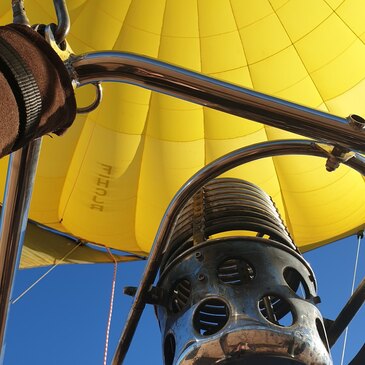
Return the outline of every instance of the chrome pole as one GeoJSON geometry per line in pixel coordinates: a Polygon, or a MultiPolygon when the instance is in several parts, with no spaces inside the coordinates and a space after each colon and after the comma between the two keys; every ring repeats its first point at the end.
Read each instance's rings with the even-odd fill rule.
{"type": "Polygon", "coordinates": [[[360,117],[356,116],[348,123],[347,119],[336,116],[264,94],[222,81],[150,58],[133,54],[118,52],[95,52],[69,58],[67,65],[70,71],[70,76],[81,86],[86,84],[107,81],[129,83],[176,97],[205,106],[295,133],[313,139],[320,140],[349,149],[365,153],[365,135],[364,130],[365,120],[360,117]]]}
{"type": "MultiPolygon", "coordinates": [[[[136,293],[115,353],[113,358],[112,365],[121,365],[126,355],[133,337],[136,328],[145,306],[144,298],[147,292],[155,280],[162,258],[163,251],[167,248],[174,223],[180,211],[187,201],[207,182],[221,174],[237,166],[263,158],[267,157],[287,155],[308,155],[326,158],[330,157],[328,153],[318,142],[303,140],[282,140],[255,144],[232,152],[218,159],[207,165],[199,171],[184,184],[176,194],[170,203],[162,219],[152,246],[145,269],[136,293]]],[[[353,157],[342,162],[365,176],[365,160],[359,154],[354,154],[353,157]]]]}
{"type": "Polygon", "coordinates": [[[40,151],[41,139],[38,139],[31,142],[26,146],[12,154],[9,162],[1,221],[0,234],[0,338],[1,352],[3,349],[4,340],[9,308],[9,302],[12,290],[15,272],[19,262],[28,216],[33,185],[40,151]]]}

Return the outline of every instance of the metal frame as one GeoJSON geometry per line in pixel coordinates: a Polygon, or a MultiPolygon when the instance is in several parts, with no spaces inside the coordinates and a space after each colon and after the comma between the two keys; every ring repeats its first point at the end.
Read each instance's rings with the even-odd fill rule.
{"type": "MultiPolygon", "coordinates": [[[[66,62],[71,78],[79,87],[89,83],[98,83],[104,81],[122,82],[137,85],[155,91],[161,92],[205,106],[312,138],[316,138],[337,148],[337,153],[332,155],[317,142],[307,141],[280,141],[263,143],[247,147],[231,153],[219,159],[204,168],[191,178],[175,196],[168,208],[161,222],[139,287],[113,360],[114,365],[121,363],[127,351],[145,304],[142,298],[155,279],[162,253],[168,243],[171,230],[179,210],[190,197],[210,179],[238,165],[264,157],[292,154],[306,154],[338,160],[365,175],[365,160],[358,154],[341,159],[347,152],[353,150],[365,153],[365,136],[363,130],[365,122],[362,118],[356,116],[346,119],[276,98],[155,60],[141,56],[118,52],[97,52],[72,57],[66,62]]],[[[29,204],[39,151],[40,141],[34,141],[20,151],[15,153],[9,168],[8,177],[8,186],[2,218],[2,227],[0,245],[1,300],[0,305],[0,340],[3,340],[9,298],[17,259],[20,254],[23,234],[28,215],[29,204]]],[[[53,0],[59,24],[55,31],[57,43],[62,43],[69,29],[69,21],[65,0],[53,0]]],[[[28,24],[22,0],[12,0],[14,12],[14,22],[28,24]]]]}
{"type": "MultiPolygon", "coordinates": [[[[255,121],[328,143],[333,147],[333,154],[317,147],[309,152],[313,145],[309,142],[298,141],[293,143],[305,144],[289,147],[289,153],[319,155],[328,159],[327,167],[330,171],[332,163],[344,162],[364,174],[363,158],[359,155],[346,162],[346,152],[353,151],[365,152],[364,120],[358,116],[350,116],[346,119],[276,98],[191,71],[143,56],[118,52],[95,52],[69,58],[67,64],[71,77],[79,87],[96,82],[124,82],[159,92],[255,121]],[[312,146],[304,153],[299,151],[307,143],[306,147],[312,146]]],[[[144,306],[142,297],[155,279],[160,261],[160,257],[169,240],[168,232],[172,227],[177,213],[188,199],[184,195],[184,190],[188,191],[189,198],[210,179],[226,171],[222,166],[222,158],[213,163],[219,172],[208,172],[209,166],[190,179],[176,195],[167,210],[158,230],[141,283],[136,293],[135,300],[130,311],[113,360],[113,365],[117,365],[123,361],[144,306]],[[206,174],[210,175],[208,179],[201,178],[206,174]]],[[[268,156],[288,154],[288,141],[282,141],[252,146],[226,156],[227,159],[240,153],[256,156],[252,160],[268,156]],[[266,148],[276,150],[273,154],[262,153],[266,148]],[[274,147],[280,146],[277,151],[274,147]]]]}
{"type": "Polygon", "coordinates": [[[150,58],[133,54],[121,52],[95,52],[71,57],[66,63],[73,81],[80,87],[87,84],[102,82],[119,82],[131,84],[166,94],[198,104],[245,118],[301,135],[309,138],[321,140],[346,149],[365,153],[365,136],[364,132],[365,120],[357,116],[351,116],[346,119],[287,101],[222,81],[150,58]]]}
{"type": "MultiPolygon", "coordinates": [[[[146,304],[143,299],[154,281],[156,277],[162,258],[162,254],[167,247],[171,237],[171,232],[180,211],[185,204],[197,191],[203,187],[205,183],[223,173],[237,166],[263,158],[267,157],[289,155],[307,155],[328,158],[328,152],[322,148],[323,144],[315,141],[299,140],[283,140],[256,144],[232,152],[216,160],[203,168],[187,181],[176,194],[169,205],[162,219],[159,227],[142,277],[117,347],[112,363],[113,365],[117,365],[122,363],[125,357],[134,334],[135,330],[146,304]]],[[[365,158],[355,153],[353,157],[342,163],[365,175],[365,158]]]]}

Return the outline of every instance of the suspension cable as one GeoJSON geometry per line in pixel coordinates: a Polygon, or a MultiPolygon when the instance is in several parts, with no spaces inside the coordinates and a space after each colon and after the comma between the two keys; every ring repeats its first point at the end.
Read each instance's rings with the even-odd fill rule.
{"type": "Polygon", "coordinates": [[[17,297],[9,302],[12,304],[14,304],[19,300],[32,289],[49,274],[58,266],[63,263],[63,261],[67,259],[83,242],[79,241],[77,245],[75,246],[64,256],[55,264],[34,282],[17,297]]]}
{"type": "MultiPolygon", "coordinates": [[[[357,239],[357,247],[354,268],[351,291],[351,296],[352,294],[353,296],[356,279],[358,266],[358,261],[361,244],[361,240],[363,237],[363,231],[362,231],[357,234],[358,241],[357,239]]],[[[345,330],[343,346],[340,365],[343,365],[345,354],[347,342],[348,332],[348,327],[349,329],[348,325],[345,330]]]]}
{"type": "Polygon", "coordinates": [[[107,322],[106,331],[105,341],[103,365],[107,365],[107,362],[108,348],[110,331],[112,315],[113,311],[114,300],[115,290],[117,271],[117,261],[112,253],[109,248],[105,246],[106,249],[110,256],[114,262],[114,267],[112,283],[112,287],[110,300],[110,304],[108,318],[107,322]]]}

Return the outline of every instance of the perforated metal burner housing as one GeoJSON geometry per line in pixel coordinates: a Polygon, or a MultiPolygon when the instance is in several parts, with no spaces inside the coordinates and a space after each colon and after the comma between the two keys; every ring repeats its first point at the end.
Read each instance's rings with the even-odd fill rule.
{"type": "Polygon", "coordinates": [[[255,185],[236,179],[216,179],[211,182],[188,203],[181,214],[168,250],[165,255],[158,284],[167,294],[164,305],[155,306],[163,338],[165,365],[180,364],[229,364],[288,365],[295,364],[328,365],[332,364],[321,314],[315,305],[318,300],[314,275],[310,267],[295,247],[270,198],[255,185]],[[211,237],[218,233],[239,230],[241,235],[219,238],[211,237]]]}

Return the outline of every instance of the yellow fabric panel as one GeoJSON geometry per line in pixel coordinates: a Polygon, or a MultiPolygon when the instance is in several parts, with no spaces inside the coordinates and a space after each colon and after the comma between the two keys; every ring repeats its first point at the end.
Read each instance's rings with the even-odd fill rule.
{"type": "Polygon", "coordinates": [[[160,40],[164,43],[160,45],[159,52],[159,58],[164,61],[167,61],[171,63],[177,65],[182,63],[180,62],[186,62],[187,68],[197,71],[200,71],[201,66],[200,57],[200,46],[198,38],[184,38],[164,37],[160,40]]]}
{"type": "Polygon", "coordinates": [[[197,13],[197,6],[195,0],[189,0],[182,2],[175,2],[167,1],[164,13],[163,23],[161,31],[161,36],[158,55],[159,59],[167,61],[174,64],[180,64],[184,62],[187,68],[200,71],[200,55],[199,32],[199,27],[197,13]],[[173,15],[179,12],[180,16],[176,19],[173,15]]]}
{"type": "MultiPolygon", "coordinates": [[[[100,250],[96,250],[92,245],[78,245],[78,242],[71,238],[57,234],[53,232],[44,229],[36,224],[29,222],[27,226],[21,258],[19,266],[21,269],[59,264],[102,263],[111,263],[111,258],[109,254],[100,250]]],[[[138,257],[133,257],[132,255],[122,256],[114,253],[113,256],[118,262],[125,262],[138,260],[138,257]]]]}
{"type": "Polygon", "coordinates": [[[262,126],[260,124],[247,120],[246,119],[244,125],[241,118],[211,109],[204,109],[204,124],[205,138],[209,140],[230,140],[238,137],[251,138],[250,136],[260,130],[262,130],[262,126]]]}
{"type": "MultiPolygon", "coordinates": [[[[206,157],[206,162],[209,163],[233,150],[255,143],[265,141],[267,140],[266,133],[265,129],[261,126],[256,132],[243,136],[237,136],[232,138],[226,139],[210,139],[206,140],[206,147],[205,151],[206,157]]],[[[249,169],[244,165],[238,168],[243,169],[250,171],[251,179],[254,174],[255,181],[267,179],[263,174],[255,174],[254,170],[252,170],[252,165],[249,169]]],[[[259,161],[256,163],[260,163],[259,161]]]]}
{"type": "Polygon", "coordinates": [[[345,24],[349,26],[349,27],[356,35],[360,37],[364,36],[365,30],[365,26],[363,16],[363,7],[364,5],[362,0],[349,0],[341,2],[336,10],[336,12],[345,24]]]}
{"type": "Polygon", "coordinates": [[[315,84],[310,76],[306,76],[305,78],[294,84],[285,89],[278,91],[276,94],[277,97],[294,102],[301,103],[308,106],[322,110],[326,111],[327,109],[326,107],[322,108],[323,100],[317,89],[315,84]]]}
{"type": "Polygon", "coordinates": [[[230,2],[232,9],[237,25],[239,29],[246,27],[257,22],[273,13],[272,5],[269,1],[265,0],[246,1],[238,0],[231,0],[230,2]]]}
{"type": "Polygon", "coordinates": [[[222,80],[224,80],[233,84],[244,86],[248,88],[252,88],[252,82],[249,68],[246,66],[242,67],[240,67],[236,69],[230,70],[225,70],[221,72],[217,72],[211,73],[209,75],[215,78],[222,80]]]}
{"type": "Polygon", "coordinates": [[[153,94],[151,99],[148,117],[148,124],[146,130],[146,134],[154,138],[162,140],[181,142],[184,142],[196,140],[204,138],[203,107],[193,104],[164,95],[153,94]]]}
{"type": "Polygon", "coordinates": [[[73,24],[73,34],[76,34],[75,38],[81,40],[83,44],[91,49],[112,49],[119,33],[120,29],[120,22],[115,18],[109,15],[103,11],[102,3],[97,0],[88,0],[77,18],[73,24]],[[92,16],[93,22],[92,26],[85,26],[91,18],[92,16]],[[95,10],[97,10],[98,16],[94,18],[95,10]],[[105,37],[106,33],[109,36],[105,37]]]}
{"type": "Polygon", "coordinates": [[[291,45],[290,40],[288,36],[276,14],[272,14],[244,28],[240,29],[240,32],[244,49],[246,54],[247,61],[249,65],[274,55],[278,53],[291,45]]]}
{"type": "Polygon", "coordinates": [[[141,54],[152,57],[157,57],[160,41],[159,35],[141,30],[128,25],[129,24],[123,24],[123,31],[118,36],[113,49],[117,50],[119,49],[123,49],[127,52],[141,54]]]}
{"type": "MultiPolygon", "coordinates": [[[[131,85],[123,84],[124,85],[109,83],[103,86],[103,101],[96,111],[92,112],[89,117],[100,126],[114,131],[117,133],[122,133],[134,135],[141,135],[145,127],[145,122],[149,109],[149,104],[151,96],[151,92],[131,85]]],[[[81,98],[77,98],[77,102],[81,102],[81,98]]],[[[87,106],[87,101],[83,103],[87,106]]]]}
{"type": "Polygon", "coordinates": [[[208,74],[213,74],[229,70],[234,70],[246,65],[245,53],[244,53],[240,36],[238,32],[229,33],[203,38],[200,40],[201,50],[202,72],[208,74]],[[211,57],[211,54],[214,53],[217,48],[222,48],[226,44],[231,44],[231,47],[223,54],[218,54],[217,57],[211,57]]]}
{"type": "Polygon", "coordinates": [[[167,206],[177,190],[181,187],[182,183],[188,179],[198,170],[204,166],[204,141],[200,140],[182,143],[158,140],[150,137],[146,137],[143,159],[140,172],[140,177],[138,185],[138,195],[136,221],[136,226],[137,240],[140,246],[144,250],[148,251],[152,242],[163,214],[167,206]]]}
{"type": "MultiPolygon", "coordinates": [[[[40,24],[45,23],[44,19],[50,20],[51,22],[55,22],[56,20],[56,16],[54,11],[51,6],[50,8],[44,1],[37,0],[33,0],[31,4],[29,3],[25,4],[26,8],[27,15],[29,19],[32,19],[32,23],[36,24],[40,24]]],[[[12,19],[9,20],[12,21],[12,19]]]]}
{"type": "Polygon", "coordinates": [[[293,43],[304,37],[306,35],[310,33],[323,22],[332,14],[332,10],[325,1],[311,0],[301,1],[303,0],[292,0],[287,2],[277,10],[277,15],[291,40],[293,43]]]}
{"type": "Polygon", "coordinates": [[[73,0],[73,1],[69,3],[71,4],[67,4],[69,12],[70,11],[72,11],[73,14],[75,14],[75,10],[79,9],[89,0],[73,0]]]}
{"type": "MultiPolygon", "coordinates": [[[[165,12],[166,0],[157,0],[152,2],[143,0],[139,0],[135,1],[127,1],[126,5],[129,5],[125,18],[121,20],[123,22],[137,29],[143,30],[145,32],[160,35],[161,31],[162,24],[165,12]]],[[[113,3],[113,12],[121,5],[113,3]]],[[[94,8],[94,16],[97,14],[94,8]]]]}
{"type": "Polygon", "coordinates": [[[221,1],[202,0],[197,2],[198,12],[199,30],[199,34],[202,39],[204,38],[230,33],[237,31],[237,25],[236,20],[234,16],[233,9],[230,4],[230,1],[225,0],[221,1]],[[222,20],[216,22],[211,20],[219,18],[222,20]]]}
{"type": "Polygon", "coordinates": [[[341,4],[346,3],[342,0],[326,0],[326,3],[334,10],[336,10],[341,4]]]}
{"type": "MultiPolygon", "coordinates": [[[[192,69],[214,77],[342,116],[354,113],[365,115],[365,24],[362,19],[365,12],[365,2],[361,0],[244,0],[122,0],[116,1],[82,0],[67,0],[72,23],[68,40],[75,53],[111,49],[141,54],[192,69]]],[[[41,157],[30,214],[31,218],[49,226],[92,242],[127,251],[148,252],[165,209],[176,192],[186,180],[206,164],[235,149],[263,141],[300,137],[257,123],[129,85],[105,84],[103,105],[87,116],[78,116],[73,127],[61,138],[44,138],[41,157]]],[[[242,166],[224,174],[252,181],[271,195],[298,245],[305,250],[358,230],[365,222],[363,177],[343,167],[332,173],[326,173],[323,159],[295,156],[269,158],[242,166]]],[[[27,0],[27,14],[33,23],[56,22],[52,3],[39,0],[27,0]]],[[[42,245],[30,248],[26,259],[29,265],[39,265],[50,260],[51,255],[42,245]],[[33,261],[36,256],[41,257],[43,252],[46,261],[33,261]]],[[[76,91],[79,106],[88,105],[93,99],[95,91],[91,86],[76,91]]],[[[0,6],[0,20],[3,24],[11,22],[10,6],[2,2],[0,6]]],[[[0,161],[0,194],[3,190],[6,171],[6,158],[0,161]]]]}
{"type": "Polygon", "coordinates": [[[346,115],[350,110],[352,114],[365,115],[365,105],[364,101],[365,89],[365,80],[362,80],[352,88],[346,92],[337,97],[333,99],[328,100],[326,103],[329,109],[335,113],[339,115],[346,115]]]}
{"type": "Polygon", "coordinates": [[[8,167],[9,157],[5,157],[1,159],[0,160],[0,196],[3,197],[4,195],[5,187],[7,172],[8,167]]]}
{"type": "Polygon", "coordinates": [[[269,94],[275,94],[282,91],[303,80],[308,74],[299,57],[294,47],[291,46],[287,48],[271,57],[265,59],[250,66],[250,70],[254,88],[260,91],[264,91],[269,94]],[[269,86],[267,80],[269,76],[270,82],[269,86]]]}
{"type": "Polygon", "coordinates": [[[345,52],[352,44],[356,40],[356,36],[351,31],[338,17],[335,13],[329,17],[311,32],[297,42],[296,42],[295,46],[309,73],[317,71],[335,60],[345,52]],[[333,38],[333,34],[336,34],[336,42],[333,38]],[[314,53],[317,57],[312,57],[314,53]]]}
{"type": "Polygon", "coordinates": [[[167,0],[166,5],[164,11],[163,26],[161,32],[162,36],[178,38],[199,38],[199,29],[197,8],[197,4],[196,0],[175,1],[167,0]],[[179,14],[179,17],[176,17],[176,14],[179,14]]]}
{"type": "Polygon", "coordinates": [[[46,135],[43,139],[40,159],[38,165],[31,206],[30,215],[34,220],[47,224],[55,223],[59,222],[58,207],[60,198],[65,182],[66,177],[73,154],[83,126],[85,117],[78,119],[77,123],[73,127],[63,138],[52,138],[46,135]],[[62,148],[66,142],[67,149],[62,148]],[[62,158],[60,158],[60,151],[62,151],[62,158]]]}
{"type": "Polygon", "coordinates": [[[331,99],[338,96],[347,91],[364,79],[363,66],[365,59],[365,52],[364,45],[360,40],[356,40],[352,45],[337,58],[321,69],[312,73],[312,77],[317,86],[318,89],[324,99],[331,99]],[[337,83],[334,76],[340,72],[344,76],[337,83]],[[351,60],[351,65],[349,65],[349,60],[351,60]]]}
{"type": "Polygon", "coordinates": [[[343,227],[351,225],[360,226],[364,225],[364,217],[360,213],[365,202],[362,192],[364,183],[361,176],[346,169],[341,168],[322,179],[323,161],[321,166],[314,159],[302,158],[299,164],[295,165],[293,156],[282,160],[278,158],[276,159],[276,171],[281,182],[281,187],[285,200],[286,207],[290,213],[290,219],[294,241],[300,239],[304,248],[325,235],[329,236],[331,232],[336,232],[338,226],[343,225],[343,227]],[[290,165],[290,172],[285,174],[285,179],[280,177],[290,165]],[[328,220],[326,224],[323,224],[323,215],[324,211],[328,220]],[[343,209],[334,209],[335,204],[343,209]],[[308,168],[303,167],[305,163],[312,168],[308,168]],[[306,232],[310,231],[310,236],[306,232]],[[321,175],[321,179],[317,178],[321,175]]]}
{"type": "Polygon", "coordinates": [[[113,247],[122,241],[126,251],[138,251],[135,240],[134,226],[139,172],[143,148],[143,138],[139,135],[130,135],[120,134],[97,125],[90,120],[85,126],[74,155],[74,159],[71,163],[59,206],[59,215],[63,225],[70,232],[80,232],[79,236],[83,237],[87,240],[98,242],[106,242],[113,247]]]}
{"type": "Polygon", "coordinates": [[[283,6],[288,3],[288,0],[270,0],[268,1],[274,10],[278,10],[283,6]]]}

